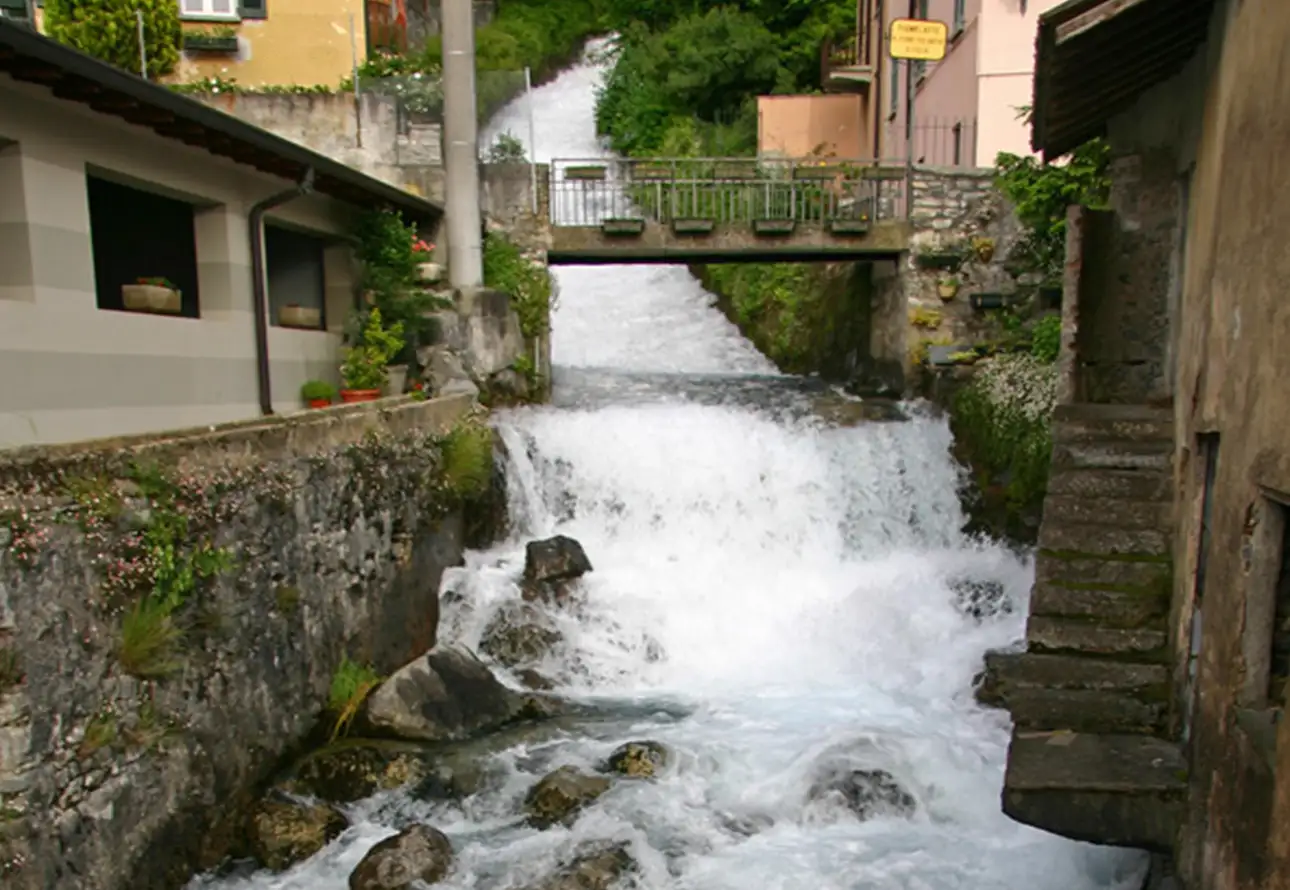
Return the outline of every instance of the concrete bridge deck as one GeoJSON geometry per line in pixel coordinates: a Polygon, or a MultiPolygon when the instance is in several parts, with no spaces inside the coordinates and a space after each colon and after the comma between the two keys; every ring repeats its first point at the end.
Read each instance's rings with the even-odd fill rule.
{"type": "Polygon", "coordinates": [[[552,240],[547,259],[553,264],[648,263],[790,262],[888,258],[906,250],[910,230],[904,219],[904,167],[857,161],[740,158],[736,159],[556,160],[549,167],[547,198],[552,240]]]}

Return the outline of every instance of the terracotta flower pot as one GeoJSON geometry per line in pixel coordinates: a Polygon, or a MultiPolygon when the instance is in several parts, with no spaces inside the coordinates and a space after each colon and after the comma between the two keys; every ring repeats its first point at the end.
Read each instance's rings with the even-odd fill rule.
{"type": "Polygon", "coordinates": [[[308,404],[311,409],[318,409],[330,407],[332,403],[331,399],[318,398],[316,399],[309,399],[308,404]]]}
{"type": "Polygon", "coordinates": [[[381,389],[367,389],[361,390],[341,389],[340,392],[342,403],[348,404],[352,403],[372,401],[378,400],[381,396],[381,389]]]}

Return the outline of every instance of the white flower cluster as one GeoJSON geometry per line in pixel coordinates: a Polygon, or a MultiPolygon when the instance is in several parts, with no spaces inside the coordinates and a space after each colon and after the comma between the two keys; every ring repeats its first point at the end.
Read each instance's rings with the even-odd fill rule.
{"type": "Polygon", "coordinates": [[[978,364],[974,383],[996,408],[1003,412],[1018,414],[1027,420],[1037,420],[1051,416],[1056,403],[1057,369],[1056,365],[1043,363],[1026,353],[1000,354],[978,364]]]}

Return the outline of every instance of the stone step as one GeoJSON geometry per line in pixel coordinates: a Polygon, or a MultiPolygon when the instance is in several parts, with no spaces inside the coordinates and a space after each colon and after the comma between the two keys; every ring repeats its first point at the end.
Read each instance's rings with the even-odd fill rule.
{"type": "Polygon", "coordinates": [[[1030,614],[1039,616],[1096,620],[1102,625],[1123,628],[1135,628],[1154,622],[1161,622],[1167,617],[1170,604],[1170,591],[1162,584],[1155,590],[1112,590],[1084,587],[1072,588],[1046,582],[1033,585],[1030,602],[1030,614]]]}
{"type": "Polygon", "coordinates": [[[1038,688],[1133,692],[1163,695],[1168,691],[1169,671],[1165,664],[1127,662],[1068,655],[1045,654],[1030,652],[995,651],[986,653],[984,679],[1001,688],[1038,688]]]}
{"type": "Polygon", "coordinates": [[[1041,551],[1036,559],[1035,574],[1036,584],[1047,583],[1128,588],[1132,587],[1169,589],[1171,575],[1170,561],[1162,558],[1100,558],[1095,555],[1076,555],[1041,551]]]}
{"type": "Polygon", "coordinates": [[[1098,524],[1119,527],[1164,530],[1172,527],[1173,506],[1171,501],[1149,501],[1089,496],[1075,496],[1056,493],[1050,490],[1043,503],[1043,518],[1045,522],[1051,521],[1087,524],[1098,524]]]}
{"type": "Polygon", "coordinates": [[[1168,533],[1159,529],[1137,528],[1125,528],[1099,523],[1079,523],[1056,520],[1051,522],[1046,516],[1040,527],[1038,543],[1040,549],[1064,554],[1166,556],[1171,552],[1172,541],[1168,533]]]}
{"type": "Polygon", "coordinates": [[[1054,414],[1054,442],[1068,443],[1113,440],[1135,442],[1172,442],[1174,437],[1172,409],[1161,409],[1135,405],[1082,405],[1060,405],[1054,414]]]}
{"type": "Polygon", "coordinates": [[[1032,652],[1069,653],[1114,656],[1127,656],[1144,660],[1154,660],[1163,657],[1168,634],[1163,627],[1129,628],[1107,627],[1091,622],[1031,615],[1027,623],[1027,647],[1032,652]]]}
{"type": "Polygon", "coordinates": [[[1173,443],[1169,441],[1134,442],[1111,440],[1097,440],[1089,442],[1054,442],[1051,462],[1054,468],[1117,469],[1161,473],[1169,473],[1172,467],[1173,443]]]}
{"type": "Polygon", "coordinates": [[[1049,495],[1159,502],[1172,502],[1174,481],[1171,473],[1134,470],[1054,468],[1050,476],[1047,489],[1049,495]]]}
{"type": "Polygon", "coordinates": [[[1186,763],[1178,747],[1162,739],[1141,735],[1017,731],[1012,736],[1004,785],[1003,811],[1015,820],[1066,837],[1086,842],[1167,852],[1173,847],[1187,789],[1186,763]]]}
{"type": "Polygon", "coordinates": [[[1007,693],[1005,706],[1011,714],[1016,727],[1021,730],[1046,731],[1065,730],[1094,733],[1155,734],[1164,731],[1167,719],[1167,703],[1163,700],[1145,700],[1130,694],[1089,690],[1029,688],[1012,690],[1007,693]]]}

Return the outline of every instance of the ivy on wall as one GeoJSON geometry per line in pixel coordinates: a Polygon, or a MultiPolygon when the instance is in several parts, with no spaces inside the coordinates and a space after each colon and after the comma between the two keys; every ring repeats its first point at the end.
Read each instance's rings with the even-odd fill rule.
{"type": "Polygon", "coordinates": [[[171,73],[178,63],[182,38],[178,4],[173,0],[46,0],[44,7],[44,25],[47,35],[59,42],[127,71],[138,73],[140,69],[139,25],[135,11],[142,13],[148,77],[154,79],[171,73]]]}

